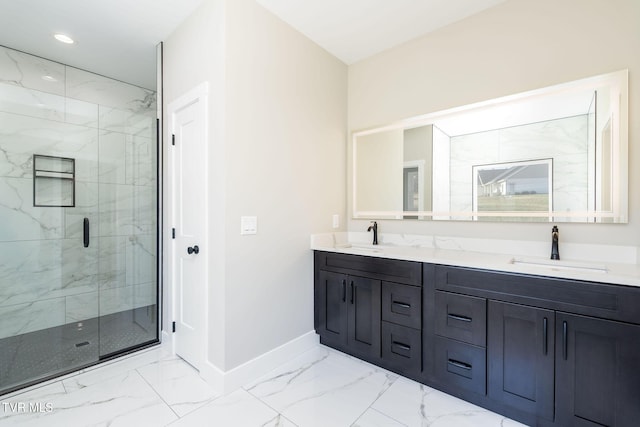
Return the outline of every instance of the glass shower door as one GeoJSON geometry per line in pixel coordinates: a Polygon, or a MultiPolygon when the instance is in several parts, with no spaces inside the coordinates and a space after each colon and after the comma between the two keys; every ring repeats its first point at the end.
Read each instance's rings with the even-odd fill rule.
{"type": "Polygon", "coordinates": [[[109,156],[101,156],[98,163],[101,173],[98,194],[100,202],[98,215],[99,251],[99,323],[100,357],[104,358],[126,351],[131,348],[157,339],[158,326],[157,317],[157,202],[155,121],[151,115],[153,111],[150,107],[143,114],[124,110],[109,112],[126,118],[130,134],[106,130],[101,132],[101,147],[106,146],[113,153],[109,156]]]}

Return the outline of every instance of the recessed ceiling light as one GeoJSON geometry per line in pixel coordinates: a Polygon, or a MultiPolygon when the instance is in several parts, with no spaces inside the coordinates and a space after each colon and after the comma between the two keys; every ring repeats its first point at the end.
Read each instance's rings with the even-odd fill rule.
{"type": "Polygon", "coordinates": [[[54,35],[54,38],[63,43],[69,44],[73,44],[74,42],[74,40],[70,37],[66,35],[58,33],[54,35]]]}
{"type": "Polygon", "coordinates": [[[51,82],[57,82],[57,79],[55,77],[48,75],[43,75],[41,78],[46,81],[51,82]]]}

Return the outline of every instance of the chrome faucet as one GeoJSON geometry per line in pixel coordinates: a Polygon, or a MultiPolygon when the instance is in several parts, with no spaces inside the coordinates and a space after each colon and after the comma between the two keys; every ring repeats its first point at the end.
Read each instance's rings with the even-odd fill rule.
{"type": "Polygon", "coordinates": [[[369,226],[367,230],[367,232],[373,231],[373,245],[378,245],[378,226],[376,221],[371,221],[372,225],[369,226]]]}
{"type": "Polygon", "coordinates": [[[560,259],[559,252],[559,245],[558,247],[559,239],[559,232],[558,227],[554,225],[552,229],[552,244],[551,255],[550,259],[554,260],[558,260],[560,259]]]}

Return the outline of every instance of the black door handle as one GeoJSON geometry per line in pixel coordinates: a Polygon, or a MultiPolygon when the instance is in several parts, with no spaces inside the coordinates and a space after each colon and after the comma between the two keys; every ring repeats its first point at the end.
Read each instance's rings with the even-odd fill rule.
{"type": "Polygon", "coordinates": [[[543,319],[543,354],[547,356],[548,350],[548,320],[545,316],[543,319]]]}
{"type": "Polygon", "coordinates": [[[85,217],[83,221],[83,245],[85,248],[89,247],[90,241],[90,226],[89,219],[85,217]]]}
{"type": "Polygon", "coordinates": [[[188,254],[198,254],[199,252],[199,247],[196,245],[192,246],[194,247],[188,247],[187,250],[188,254]]]}
{"type": "Polygon", "coordinates": [[[563,321],[563,359],[567,361],[568,349],[568,328],[567,321],[563,321]]]}
{"type": "Polygon", "coordinates": [[[355,282],[351,281],[350,286],[351,287],[350,302],[352,304],[354,304],[354,283],[355,282]]]}

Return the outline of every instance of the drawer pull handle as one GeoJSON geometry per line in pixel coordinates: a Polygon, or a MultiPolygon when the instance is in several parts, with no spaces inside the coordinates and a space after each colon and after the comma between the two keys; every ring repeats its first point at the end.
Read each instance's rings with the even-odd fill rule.
{"type": "Polygon", "coordinates": [[[401,349],[409,351],[411,348],[410,346],[396,341],[393,341],[392,344],[396,346],[401,348],[401,349]]]}
{"type": "Polygon", "coordinates": [[[448,359],[448,364],[449,364],[458,368],[464,369],[466,370],[470,370],[472,369],[472,365],[466,363],[451,359],[448,359]]]}
{"type": "Polygon", "coordinates": [[[466,322],[472,322],[472,318],[465,316],[458,315],[452,314],[447,314],[447,318],[448,317],[455,320],[466,322]]]}
{"type": "Polygon", "coordinates": [[[411,308],[411,305],[406,303],[395,301],[393,301],[392,304],[395,305],[405,308],[411,308]]]}

